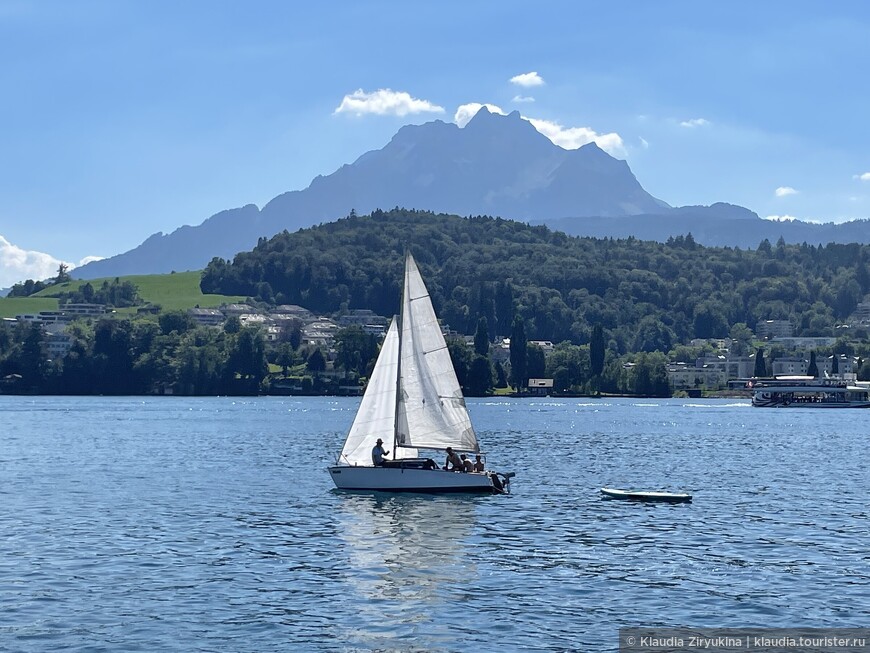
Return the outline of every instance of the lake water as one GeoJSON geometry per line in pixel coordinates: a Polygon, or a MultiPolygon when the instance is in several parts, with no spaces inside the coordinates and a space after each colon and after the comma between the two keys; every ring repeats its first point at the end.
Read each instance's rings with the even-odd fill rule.
{"type": "Polygon", "coordinates": [[[766,627],[856,627],[870,624],[868,410],[753,410],[745,400],[469,400],[469,409],[492,468],[517,471],[512,496],[446,497],[338,493],[325,470],[340,448],[359,399],[347,398],[110,398],[0,397],[0,651],[616,651],[619,626],[766,627]],[[601,486],[691,491],[692,504],[646,505],[601,499],[601,486]]]}

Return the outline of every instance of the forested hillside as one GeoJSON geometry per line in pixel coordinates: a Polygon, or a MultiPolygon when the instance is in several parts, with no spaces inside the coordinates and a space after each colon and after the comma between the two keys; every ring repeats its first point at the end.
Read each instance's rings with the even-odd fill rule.
{"type": "Polygon", "coordinates": [[[570,237],[545,227],[488,217],[468,218],[397,209],[365,216],[352,215],[336,222],[260,240],[254,251],[238,254],[232,262],[215,258],[204,271],[201,286],[203,292],[254,296],[268,302],[300,304],[314,311],[327,313],[346,308],[368,308],[387,316],[397,311],[403,250],[408,246],[418,261],[440,317],[459,333],[473,333],[479,317],[486,317],[492,334],[509,335],[514,311],[524,319],[530,339],[587,343],[594,324],[602,324],[613,351],[669,351],[674,344],[694,338],[725,337],[738,323],[754,328],[757,322],[770,319],[791,319],[798,335],[834,335],[836,326],[846,319],[870,288],[867,266],[869,246],[832,244],[821,246],[760,243],[755,250],[701,247],[690,236],[671,239],[667,243],[570,237]]]}

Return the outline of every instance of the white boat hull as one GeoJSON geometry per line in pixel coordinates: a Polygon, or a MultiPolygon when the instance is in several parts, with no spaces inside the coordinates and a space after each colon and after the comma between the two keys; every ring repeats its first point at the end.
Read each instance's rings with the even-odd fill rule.
{"type": "Polygon", "coordinates": [[[792,402],[786,403],[770,402],[761,400],[757,401],[753,400],[752,404],[754,407],[771,408],[802,408],[825,409],[854,408],[870,408],[870,402],[861,402],[855,401],[851,402],[833,403],[792,402]]]}
{"type": "Polygon", "coordinates": [[[867,387],[853,386],[836,382],[818,382],[811,379],[796,378],[773,382],[762,382],[754,389],[751,406],[765,408],[818,408],[822,409],[839,408],[870,408],[870,394],[867,387]]]}
{"type": "Polygon", "coordinates": [[[639,491],[623,490],[612,488],[601,488],[601,492],[606,498],[639,501],[653,501],[675,503],[692,502],[692,495],[684,493],[674,493],[655,491],[639,491]]]}
{"type": "Polygon", "coordinates": [[[340,466],[328,467],[332,479],[338,489],[396,492],[447,493],[491,493],[497,491],[489,475],[485,473],[463,473],[440,470],[392,467],[340,466]]]}

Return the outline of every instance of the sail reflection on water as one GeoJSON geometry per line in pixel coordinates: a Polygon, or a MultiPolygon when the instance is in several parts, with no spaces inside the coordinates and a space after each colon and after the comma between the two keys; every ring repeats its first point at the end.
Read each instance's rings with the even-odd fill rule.
{"type": "Polygon", "coordinates": [[[371,624],[371,628],[347,633],[351,638],[365,640],[366,645],[375,645],[379,638],[419,638],[425,631],[428,650],[439,650],[442,637],[448,649],[452,635],[432,620],[432,615],[444,610],[435,609],[455,599],[449,592],[459,578],[475,578],[476,570],[473,559],[469,559],[466,543],[476,527],[476,497],[453,496],[446,498],[416,495],[372,495],[342,495],[337,506],[337,532],[344,545],[341,550],[347,557],[344,581],[357,595],[352,602],[360,608],[361,622],[371,624]]]}

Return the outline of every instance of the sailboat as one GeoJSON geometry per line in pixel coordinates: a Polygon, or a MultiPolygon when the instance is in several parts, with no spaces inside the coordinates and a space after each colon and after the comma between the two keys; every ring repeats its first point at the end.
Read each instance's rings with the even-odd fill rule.
{"type": "Polygon", "coordinates": [[[457,453],[479,454],[479,446],[438,320],[415,260],[407,253],[400,315],[394,318],[387,333],[367,387],[336,464],[328,469],[337,489],[400,492],[472,492],[507,493],[513,473],[448,471],[441,468],[431,459],[419,456],[418,449],[443,452],[450,448],[457,453]],[[382,465],[374,466],[372,459],[372,449],[379,438],[394,445],[382,465]]]}

